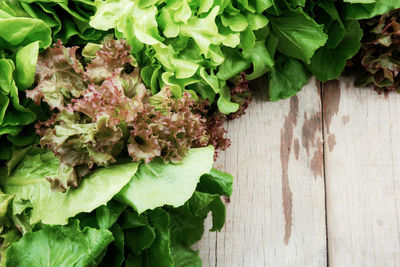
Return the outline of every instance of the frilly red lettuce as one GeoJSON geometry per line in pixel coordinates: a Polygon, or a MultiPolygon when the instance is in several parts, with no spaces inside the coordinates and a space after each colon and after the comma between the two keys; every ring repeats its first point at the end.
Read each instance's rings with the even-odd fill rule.
{"type": "Polygon", "coordinates": [[[145,104],[145,110],[138,115],[138,119],[133,124],[133,129],[129,140],[128,151],[133,160],[143,160],[147,163],[151,161],[154,157],[161,157],[166,162],[177,162],[181,161],[191,147],[202,147],[208,144],[209,137],[206,130],[206,119],[199,114],[195,114],[193,109],[195,105],[195,101],[191,99],[190,93],[184,93],[183,97],[179,99],[173,99],[170,91],[167,86],[158,94],[149,99],[150,102],[145,104]],[[158,103],[158,105],[149,104],[151,103],[158,103]]]}
{"type": "MultiPolygon", "coordinates": [[[[157,157],[166,162],[180,162],[187,154],[189,149],[219,143],[211,140],[213,138],[223,139],[226,132],[222,127],[222,122],[215,126],[206,119],[206,115],[199,112],[197,103],[187,91],[181,98],[174,98],[170,88],[167,84],[160,92],[152,96],[142,82],[136,62],[130,53],[130,48],[124,40],[107,40],[103,44],[91,46],[95,49],[86,49],[84,58],[77,54],[77,47],[66,48],[59,42],[40,58],[37,72],[38,86],[27,94],[38,103],[42,100],[48,103],[54,112],[52,119],[36,124],[37,133],[41,136],[40,144],[52,150],[61,163],[58,173],[48,178],[53,190],[65,192],[69,186],[78,187],[79,179],[96,166],[105,166],[116,161],[118,157],[130,156],[133,161],[141,161],[148,163],[157,157]],[[82,65],[78,58],[89,63],[82,65]]],[[[225,144],[218,148],[227,148],[225,144]]]]}
{"type": "Polygon", "coordinates": [[[400,91],[400,78],[399,74],[400,66],[400,56],[399,52],[400,44],[400,8],[384,15],[361,21],[360,24],[364,31],[364,36],[362,40],[361,50],[357,56],[352,59],[349,63],[358,74],[355,84],[359,86],[364,86],[372,84],[378,92],[383,91],[400,91]]]}
{"type": "Polygon", "coordinates": [[[77,46],[69,48],[64,47],[60,41],[58,41],[53,48],[49,49],[43,54],[40,55],[37,62],[36,74],[37,86],[32,90],[26,91],[26,96],[34,100],[36,104],[40,104],[41,100],[47,103],[52,109],[56,108],[60,110],[64,108],[67,103],[73,98],[78,98],[82,96],[87,86],[83,80],[84,69],[82,65],[76,57],[77,46]]]}

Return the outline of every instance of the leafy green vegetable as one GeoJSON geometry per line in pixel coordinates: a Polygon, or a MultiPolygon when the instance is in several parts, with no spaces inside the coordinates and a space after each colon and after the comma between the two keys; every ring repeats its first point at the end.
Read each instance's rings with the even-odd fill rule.
{"type": "Polygon", "coordinates": [[[13,213],[17,214],[23,211],[25,208],[32,207],[30,222],[32,224],[36,223],[40,221],[46,224],[67,224],[68,218],[72,217],[81,212],[90,212],[100,206],[105,204],[126,185],[135,173],[138,167],[139,163],[133,163],[121,164],[96,170],[83,179],[80,187],[76,189],[71,188],[65,193],[57,192],[53,192],[50,187],[47,177],[55,175],[59,166],[59,161],[51,152],[43,154],[27,154],[21,162],[10,175],[7,175],[7,171],[4,167],[0,174],[0,184],[6,194],[16,194],[13,204],[13,213]]]}
{"type": "Polygon", "coordinates": [[[39,48],[39,40],[24,47],[17,51],[16,56],[16,77],[17,86],[19,90],[23,90],[27,89],[31,87],[34,81],[34,77],[36,69],[36,65],[38,56],[39,48]]]}
{"type": "Polygon", "coordinates": [[[282,53],[288,56],[299,59],[309,64],[310,59],[318,48],[322,46],[326,43],[328,37],[323,31],[323,26],[318,24],[303,12],[298,11],[294,12],[290,11],[286,11],[278,16],[270,18],[273,31],[279,40],[278,45],[278,50],[282,53]]]}
{"type": "Polygon", "coordinates": [[[0,267],[5,267],[6,265],[7,258],[6,256],[6,252],[9,247],[20,239],[20,234],[17,229],[14,229],[14,228],[0,234],[1,245],[0,248],[0,267]]]}
{"type": "Polygon", "coordinates": [[[68,41],[75,43],[85,43],[88,41],[94,41],[99,40],[103,37],[104,33],[95,30],[88,25],[89,18],[94,12],[94,6],[93,1],[79,0],[73,0],[69,1],[61,0],[50,0],[41,1],[23,0],[19,1],[9,0],[5,0],[3,4],[0,6],[0,10],[5,16],[20,17],[34,18],[43,21],[52,31],[53,40],[61,39],[64,43],[68,41]]]}
{"type": "Polygon", "coordinates": [[[7,261],[5,266],[90,266],[103,251],[113,240],[112,234],[107,230],[98,230],[90,228],[86,228],[82,230],[79,229],[77,220],[69,225],[63,226],[53,226],[43,225],[42,229],[35,232],[27,233],[18,241],[14,243],[7,249],[6,254],[7,261]]]}
{"type": "Polygon", "coordinates": [[[360,41],[363,33],[357,21],[352,20],[350,21],[345,21],[345,28],[346,32],[342,40],[337,47],[333,48],[322,48],[317,51],[314,55],[311,60],[310,65],[308,65],[309,70],[321,81],[324,82],[328,80],[334,79],[340,75],[345,67],[347,61],[355,55],[359,51],[360,47],[360,41]],[[328,61],[331,64],[327,64],[328,61]]]}
{"type": "Polygon", "coordinates": [[[218,106],[221,112],[228,114],[237,111],[239,106],[231,101],[226,85],[226,79],[239,74],[253,64],[254,72],[248,79],[255,79],[271,69],[273,62],[273,56],[263,46],[266,37],[262,35],[258,36],[254,33],[266,26],[270,20],[260,11],[252,10],[253,14],[237,9],[228,1],[217,2],[209,1],[205,4],[201,1],[155,1],[144,5],[139,1],[115,0],[107,1],[95,1],[96,11],[95,15],[91,18],[90,25],[96,29],[105,30],[114,29],[117,37],[124,37],[132,47],[139,64],[145,68],[143,72],[145,83],[151,87],[153,94],[159,90],[159,84],[170,86],[174,95],[179,96],[188,89],[213,101],[215,94],[219,95],[218,106]],[[233,71],[228,69],[229,63],[224,63],[229,57],[231,50],[241,60],[241,64],[233,71]],[[248,35],[254,41],[241,48],[241,39],[245,40],[248,35]],[[144,20],[136,20],[139,16],[144,20]]]}
{"type": "Polygon", "coordinates": [[[0,189],[0,234],[2,233],[3,229],[4,226],[7,220],[7,218],[6,216],[9,204],[10,204],[14,197],[14,195],[6,194],[4,194],[0,189]]]}
{"type": "Polygon", "coordinates": [[[373,84],[375,89],[379,92],[384,91],[400,91],[400,81],[398,73],[399,64],[398,53],[399,44],[397,34],[397,28],[400,26],[399,21],[400,13],[398,9],[389,13],[366,20],[362,20],[361,23],[364,33],[360,52],[351,61],[351,69],[356,77],[355,86],[365,86],[373,84]]]}
{"type": "Polygon", "coordinates": [[[38,19],[16,17],[20,12],[12,9],[18,6],[18,3],[7,0],[0,5],[0,136],[3,135],[0,158],[8,160],[12,152],[12,145],[17,146],[25,146],[34,142],[36,138],[18,135],[21,133],[26,134],[22,126],[30,124],[35,121],[37,115],[29,109],[29,102],[21,96],[18,90],[24,90],[28,88],[33,84],[37,59],[40,48],[45,48],[49,46],[52,40],[50,28],[42,21],[38,19]]]}
{"type": "Polygon", "coordinates": [[[400,0],[344,0],[345,4],[345,14],[346,18],[351,19],[365,19],[369,18],[386,13],[392,10],[400,7],[400,0]]]}
{"type": "Polygon", "coordinates": [[[132,207],[140,213],[150,209],[167,205],[171,205],[175,207],[183,205],[190,197],[193,193],[199,180],[201,175],[209,172],[212,168],[214,151],[213,146],[202,148],[191,149],[183,161],[177,164],[164,164],[159,161],[154,161],[148,164],[144,164],[140,166],[138,171],[129,182],[121,191],[117,196],[118,200],[132,207]]]}
{"type": "Polygon", "coordinates": [[[198,185],[196,190],[202,192],[206,193],[222,195],[231,196],[232,192],[232,190],[233,176],[227,173],[225,173],[215,169],[212,169],[209,174],[205,174],[200,178],[200,182],[198,185]]]}
{"type": "Polygon", "coordinates": [[[96,209],[96,214],[97,222],[98,226],[102,229],[109,229],[110,227],[114,225],[114,224],[125,209],[126,205],[120,203],[114,200],[109,201],[107,205],[101,206],[96,209]]]}
{"type": "Polygon", "coordinates": [[[8,49],[15,48],[28,45],[36,41],[39,41],[39,46],[42,48],[46,48],[50,45],[52,41],[50,28],[42,20],[29,18],[24,18],[11,17],[7,18],[0,18],[0,48],[4,49],[8,49]]]}
{"type": "Polygon", "coordinates": [[[269,76],[269,86],[270,88],[269,93],[269,97],[271,101],[277,101],[281,99],[287,98],[296,94],[308,81],[310,74],[304,66],[299,60],[287,57],[288,56],[280,56],[277,60],[275,69],[269,76]],[[294,76],[297,79],[293,79],[294,76]]]}
{"type": "Polygon", "coordinates": [[[202,263],[200,257],[198,256],[198,252],[196,252],[189,248],[181,245],[171,246],[171,251],[173,259],[174,265],[174,267],[184,267],[188,266],[195,267],[201,267],[202,263]]]}

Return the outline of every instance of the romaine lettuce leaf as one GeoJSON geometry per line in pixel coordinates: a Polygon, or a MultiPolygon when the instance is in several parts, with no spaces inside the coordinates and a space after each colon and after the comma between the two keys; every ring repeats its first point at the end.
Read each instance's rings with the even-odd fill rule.
{"type": "Polygon", "coordinates": [[[116,197],[120,201],[132,207],[141,213],[147,210],[166,205],[170,205],[176,207],[183,205],[192,195],[201,176],[211,170],[213,164],[214,148],[210,145],[209,147],[190,149],[187,155],[179,164],[165,164],[159,161],[154,161],[148,164],[144,164],[140,166],[138,171],[129,182],[116,197]]]}
{"type": "Polygon", "coordinates": [[[19,240],[11,245],[6,252],[6,266],[36,267],[39,266],[91,266],[96,259],[114,239],[112,233],[107,230],[99,230],[87,227],[82,230],[79,230],[78,221],[74,220],[70,225],[64,226],[55,226],[43,225],[43,228],[37,231],[28,233],[19,240]]]}
{"type": "Polygon", "coordinates": [[[27,89],[31,87],[34,81],[39,50],[39,41],[35,41],[24,47],[18,50],[16,54],[16,80],[17,86],[19,90],[23,90],[27,89]]]}
{"type": "Polygon", "coordinates": [[[14,208],[14,214],[20,212],[27,207],[33,207],[30,220],[31,225],[40,221],[46,224],[58,224],[62,225],[67,224],[68,218],[72,217],[81,212],[90,212],[100,206],[105,204],[126,185],[135,173],[138,167],[139,163],[129,163],[116,165],[96,170],[83,179],[78,189],[70,188],[66,193],[54,192],[50,189],[50,185],[46,178],[56,174],[59,166],[59,160],[50,152],[42,154],[27,154],[21,162],[10,175],[7,175],[7,169],[2,169],[0,173],[0,184],[6,194],[15,194],[16,196],[13,202],[14,208]]]}
{"type": "Polygon", "coordinates": [[[37,19],[17,17],[10,17],[8,18],[0,18],[0,48],[5,49],[9,49],[14,47],[25,46],[35,41],[39,41],[40,48],[46,48],[50,45],[52,41],[51,34],[51,30],[46,23],[41,20],[37,19]]]}

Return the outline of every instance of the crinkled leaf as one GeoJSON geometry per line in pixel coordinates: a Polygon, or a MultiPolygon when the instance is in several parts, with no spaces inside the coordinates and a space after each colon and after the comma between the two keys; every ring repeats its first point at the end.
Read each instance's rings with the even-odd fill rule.
{"type": "Polygon", "coordinates": [[[56,108],[62,111],[71,98],[78,98],[82,96],[84,91],[87,87],[83,81],[83,67],[76,57],[77,46],[69,48],[64,47],[60,41],[55,46],[39,56],[37,64],[37,70],[36,74],[38,78],[38,85],[32,90],[26,91],[28,97],[33,99],[39,105],[42,99],[52,108],[56,108]]]}
{"type": "Polygon", "coordinates": [[[253,72],[245,77],[249,80],[251,80],[255,79],[272,70],[274,66],[274,56],[273,54],[271,55],[263,41],[258,41],[260,42],[256,42],[254,47],[250,49],[246,50],[243,51],[243,55],[248,61],[252,62],[253,66],[253,72]]]}
{"type": "Polygon", "coordinates": [[[103,166],[115,161],[113,156],[113,152],[119,153],[122,148],[121,139],[123,135],[121,129],[110,122],[110,118],[104,114],[94,122],[88,123],[84,121],[81,122],[79,114],[65,111],[58,114],[54,120],[55,125],[54,128],[45,128],[42,134],[41,145],[48,145],[57,156],[61,159],[62,163],[72,167],[80,165],[87,165],[90,169],[95,163],[103,166]]]}
{"type": "Polygon", "coordinates": [[[230,92],[228,86],[224,86],[220,88],[220,96],[217,102],[217,104],[219,111],[224,114],[228,114],[236,112],[239,108],[239,104],[237,103],[231,102],[231,97],[230,92]]]}
{"type": "Polygon", "coordinates": [[[78,226],[78,222],[74,221],[73,223],[67,226],[53,226],[43,225],[43,228],[37,231],[25,234],[21,239],[10,246],[6,253],[7,261],[5,266],[62,266],[66,265],[71,266],[89,266],[104,250],[113,240],[112,234],[107,230],[98,230],[91,228],[86,228],[81,231],[78,226]]]}

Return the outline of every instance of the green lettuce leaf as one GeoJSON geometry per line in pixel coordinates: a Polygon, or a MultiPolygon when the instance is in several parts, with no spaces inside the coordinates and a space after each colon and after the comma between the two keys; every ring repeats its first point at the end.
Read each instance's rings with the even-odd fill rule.
{"type": "Polygon", "coordinates": [[[381,15],[395,9],[400,7],[400,0],[344,0],[345,4],[345,8],[344,12],[347,19],[364,19],[371,18],[378,15],[381,15]]]}
{"type": "Polygon", "coordinates": [[[125,259],[124,255],[125,239],[123,229],[118,224],[114,224],[109,230],[112,232],[114,239],[113,243],[109,245],[101,263],[97,266],[102,266],[107,267],[111,266],[118,267],[122,266],[122,262],[123,263],[125,259]]]}
{"type": "Polygon", "coordinates": [[[39,40],[24,47],[17,51],[16,56],[16,80],[17,86],[19,90],[23,90],[27,89],[33,85],[35,74],[36,66],[39,50],[39,40]]]}
{"type": "Polygon", "coordinates": [[[344,22],[345,25],[346,33],[344,37],[337,47],[333,48],[322,48],[318,49],[312,58],[310,64],[306,67],[322,82],[323,82],[337,78],[343,71],[346,65],[347,60],[351,58],[359,51],[360,47],[360,42],[363,35],[363,32],[358,22],[354,20],[349,20],[344,22]]]}
{"type": "Polygon", "coordinates": [[[98,226],[102,229],[108,229],[117,221],[119,217],[125,209],[126,205],[122,204],[117,201],[113,200],[111,200],[105,205],[101,206],[96,209],[96,217],[98,226]]]}
{"type": "Polygon", "coordinates": [[[50,152],[43,154],[28,154],[9,176],[4,168],[0,173],[0,184],[6,194],[16,194],[14,202],[14,214],[20,212],[27,207],[33,207],[30,220],[31,225],[40,221],[46,224],[67,224],[68,218],[72,217],[81,212],[90,212],[100,206],[105,204],[126,185],[135,173],[138,167],[139,163],[131,163],[116,165],[96,170],[85,177],[78,188],[69,188],[66,193],[54,192],[50,189],[50,185],[46,178],[56,174],[59,166],[59,160],[50,152]]]}
{"type": "Polygon", "coordinates": [[[222,195],[231,196],[232,192],[233,176],[228,173],[227,173],[214,169],[213,168],[209,174],[204,174],[201,178],[196,190],[202,192],[206,193],[222,195]]]}
{"type": "Polygon", "coordinates": [[[25,234],[18,242],[16,242],[7,249],[6,254],[7,261],[5,266],[19,266],[23,267],[34,266],[90,266],[114,239],[111,232],[107,230],[98,230],[91,228],[85,228],[80,231],[77,220],[71,224],[66,226],[53,226],[43,225],[43,228],[37,231],[25,234]]]}
{"type": "Polygon", "coordinates": [[[170,221],[168,212],[160,208],[151,211],[148,215],[148,222],[154,230],[155,236],[149,248],[145,250],[139,255],[132,254],[128,257],[127,262],[127,266],[133,266],[166,267],[173,267],[173,261],[170,244],[170,229],[169,227],[170,221]]]}
{"type": "Polygon", "coordinates": [[[173,259],[174,265],[172,266],[177,267],[188,267],[186,266],[195,267],[200,267],[202,266],[202,262],[200,256],[199,258],[198,252],[196,252],[189,248],[181,245],[176,245],[171,247],[171,251],[173,259]]]}
{"type": "Polygon", "coordinates": [[[0,267],[5,267],[6,265],[7,260],[6,253],[7,249],[13,244],[19,240],[21,236],[19,232],[16,228],[13,228],[5,232],[0,235],[1,244],[0,249],[0,267]]]}
{"type": "Polygon", "coordinates": [[[0,18],[0,48],[7,49],[13,48],[21,46],[25,46],[33,42],[38,41],[40,48],[46,48],[50,45],[52,41],[51,34],[51,30],[46,23],[38,19],[27,18],[13,17],[8,18],[0,18]]]}
{"type": "Polygon", "coordinates": [[[171,163],[165,164],[160,161],[154,161],[148,164],[141,164],[138,171],[135,175],[116,197],[120,201],[132,207],[140,213],[153,208],[169,205],[176,207],[183,205],[192,195],[201,176],[211,170],[213,164],[214,148],[211,146],[208,147],[191,149],[185,158],[180,163],[176,164],[171,163]]]}
{"type": "Polygon", "coordinates": [[[200,240],[204,232],[204,222],[210,210],[212,213],[212,218],[213,226],[210,231],[218,231],[222,229],[225,221],[225,207],[218,194],[213,194],[198,192],[196,191],[187,203],[179,208],[173,209],[167,208],[171,218],[171,235],[174,243],[181,243],[190,246],[199,240],[200,240]]]}
{"type": "Polygon", "coordinates": [[[270,101],[276,101],[290,97],[294,95],[301,90],[304,85],[307,84],[310,76],[309,72],[307,70],[300,61],[292,58],[280,55],[282,56],[277,58],[276,63],[275,70],[269,74],[269,97],[270,101]]]}
{"type": "Polygon", "coordinates": [[[278,50],[282,53],[288,56],[299,59],[309,64],[311,58],[317,49],[326,43],[328,36],[323,31],[323,26],[318,24],[311,18],[299,9],[295,12],[287,11],[279,16],[271,16],[270,20],[274,34],[278,37],[279,41],[278,46],[278,50]]]}
{"type": "Polygon", "coordinates": [[[2,233],[4,226],[7,220],[7,211],[10,204],[14,197],[14,195],[6,194],[4,194],[0,189],[0,233],[2,233]]]}

